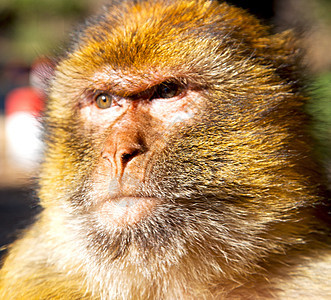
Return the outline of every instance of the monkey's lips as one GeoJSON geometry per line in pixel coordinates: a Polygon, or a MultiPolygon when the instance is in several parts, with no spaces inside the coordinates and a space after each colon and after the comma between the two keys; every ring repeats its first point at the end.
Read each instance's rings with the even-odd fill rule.
{"type": "Polygon", "coordinates": [[[101,204],[100,209],[98,213],[98,218],[101,223],[107,226],[122,226],[135,224],[151,213],[159,201],[159,200],[155,198],[143,197],[121,197],[108,200],[101,204]]]}

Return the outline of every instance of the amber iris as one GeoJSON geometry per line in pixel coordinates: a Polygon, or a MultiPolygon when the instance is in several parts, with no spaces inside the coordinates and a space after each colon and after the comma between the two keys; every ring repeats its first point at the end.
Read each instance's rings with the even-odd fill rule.
{"type": "Polygon", "coordinates": [[[102,93],[95,96],[95,102],[98,108],[102,109],[106,109],[110,107],[112,103],[112,96],[106,93],[102,93]]]}

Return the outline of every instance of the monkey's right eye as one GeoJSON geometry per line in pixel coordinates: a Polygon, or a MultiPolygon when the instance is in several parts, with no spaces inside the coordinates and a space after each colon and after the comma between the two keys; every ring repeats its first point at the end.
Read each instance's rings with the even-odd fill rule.
{"type": "Polygon", "coordinates": [[[106,93],[102,93],[95,96],[95,102],[98,108],[102,109],[106,109],[110,107],[112,103],[112,96],[106,93]]]}

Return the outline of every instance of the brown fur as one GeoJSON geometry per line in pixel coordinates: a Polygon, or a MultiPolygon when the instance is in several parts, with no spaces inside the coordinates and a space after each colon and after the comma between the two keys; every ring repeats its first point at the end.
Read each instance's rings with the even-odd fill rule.
{"type": "MultiPolygon", "coordinates": [[[[240,9],[210,1],[154,1],[123,2],[117,6],[111,5],[89,23],[78,35],[69,52],[60,62],[51,81],[49,100],[45,118],[47,148],[41,174],[39,197],[44,209],[37,222],[12,245],[1,272],[0,299],[306,299],[329,299],[331,295],[329,284],[331,260],[327,226],[323,217],[326,200],[323,178],[319,167],[312,158],[311,140],[306,133],[307,118],[302,109],[306,100],[300,79],[301,70],[298,64],[300,54],[290,33],[273,35],[253,17],[240,9]],[[137,223],[107,231],[99,226],[90,209],[104,192],[100,187],[107,188],[107,171],[100,161],[100,152],[118,137],[113,134],[116,123],[105,130],[88,126],[80,113],[91,91],[106,90],[124,99],[129,99],[168,79],[175,79],[188,86],[192,118],[160,128],[157,120],[131,116],[144,140],[144,151],[126,166],[122,181],[125,192],[161,200],[153,212],[137,223]]],[[[136,126],[127,127],[118,121],[126,129],[120,140],[130,139],[136,126]]]]}

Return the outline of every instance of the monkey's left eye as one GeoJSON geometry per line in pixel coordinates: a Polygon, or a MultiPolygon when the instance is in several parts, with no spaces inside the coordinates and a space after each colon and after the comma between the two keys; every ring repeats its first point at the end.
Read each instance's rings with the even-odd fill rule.
{"type": "Polygon", "coordinates": [[[95,102],[98,108],[99,107],[101,109],[106,109],[110,107],[112,103],[112,96],[106,93],[102,93],[95,96],[95,102]]]}
{"type": "Polygon", "coordinates": [[[152,98],[171,98],[176,96],[180,94],[182,90],[181,86],[178,84],[174,82],[166,82],[159,84],[156,88],[155,92],[152,98]]]}

